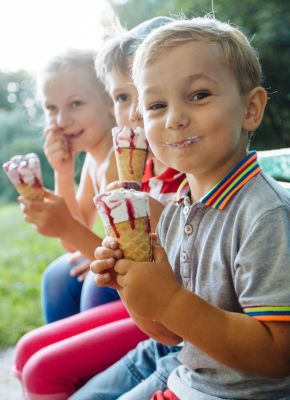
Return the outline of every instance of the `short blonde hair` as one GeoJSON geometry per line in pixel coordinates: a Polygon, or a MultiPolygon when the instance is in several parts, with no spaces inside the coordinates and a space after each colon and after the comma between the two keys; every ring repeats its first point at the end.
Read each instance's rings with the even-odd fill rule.
{"type": "Polygon", "coordinates": [[[50,59],[39,73],[38,82],[38,91],[41,92],[41,85],[48,80],[50,80],[53,75],[58,72],[69,71],[75,68],[79,68],[87,72],[88,80],[89,78],[94,85],[105,94],[105,88],[103,84],[97,76],[95,70],[94,61],[97,53],[95,50],[87,49],[68,49],[63,52],[58,54],[54,56],[50,59]]]}
{"type": "Polygon", "coordinates": [[[177,20],[152,32],[139,47],[136,53],[133,66],[133,78],[134,82],[137,87],[142,68],[154,63],[165,50],[172,48],[191,41],[203,41],[207,43],[216,43],[220,45],[225,62],[229,66],[237,80],[242,94],[246,94],[255,87],[260,86],[262,81],[262,73],[260,64],[256,52],[244,34],[238,29],[227,23],[222,22],[211,17],[200,17],[189,20],[177,20]]]}
{"type": "Polygon", "coordinates": [[[134,41],[135,39],[128,34],[124,34],[117,37],[110,39],[100,50],[95,60],[95,69],[98,77],[102,82],[108,90],[107,85],[107,74],[111,72],[111,71],[115,71],[121,74],[126,74],[129,70],[127,50],[134,41]]]}
{"type": "Polygon", "coordinates": [[[99,53],[95,63],[97,74],[101,81],[107,86],[107,74],[114,71],[122,75],[126,75],[131,72],[130,57],[133,57],[138,47],[148,35],[151,31],[167,24],[173,21],[172,17],[158,16],[144,21],[127,32],[124,29],[121,35],[113,37],[111,40],[107,41],[99,53]]]}

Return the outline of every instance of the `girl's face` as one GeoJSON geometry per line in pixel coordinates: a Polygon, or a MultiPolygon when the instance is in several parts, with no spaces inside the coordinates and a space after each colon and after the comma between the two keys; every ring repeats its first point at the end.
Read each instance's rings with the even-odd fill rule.
{"type": "Polygon", "coordinates": [[[48,127],[54,129],[65,137],[68,143],[70,149],[73,153],[83,151],[92,152],[97,145],[103,140],[115,124],[112,115],[112,106],[108,96],[104,95],[96,83],[85,69],[80,67],[74,67],[67,71],[57,71],[47,77],[42,86],[42,102],[46,117],[48,127]]]}

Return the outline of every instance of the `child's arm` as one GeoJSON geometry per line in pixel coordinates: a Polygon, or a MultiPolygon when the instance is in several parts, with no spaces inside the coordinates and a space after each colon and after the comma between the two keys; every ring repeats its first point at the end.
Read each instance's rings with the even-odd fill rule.
{"type": "Polygon", "coordinates": [[[35,225],[37,231],[44,236],[56,237],[65,242],[70,244],[72,248],[77,248],[83,255],[93,261],[95,247],[101,244],[101,239],[92,232],[89,228],[76,218],[72,216],[65,201],[60,197],[48,191],[45,191],[45,201],[41,202],[37,201],[29,201],[22,198],[19,200],[22,204],[22,210],[24,214],[24,219],[28,222],[35,225]]]}
{"type": "Polygon", "coordinates": [[[208,303],[198,296],[182,287],[177,281],[169,264],[164,249],[154,244],[154,263],[138,263],[123,259],[117,261],[115,268],[117,275],[116,281],[121,288],[122,299],[131,314],[155,320],[160,323],[171,332],[196,346],[218,361],[233,368],[274,378],[285,377],[290,374],[290,324],[281,322],[261,322],[243,314],[227,312],[208,303]]]}
{"type": "MultiPolygon", "coordinates": [[[[112,237],[106,237],[103,241],[101,246],[97,247],[95,253],[96,261],[91,263],[91,270],[96,274],[95,281],[98,286],[108,286],[117,290],[121,289],[116,280],[117,276],[114,270],[114,266],[117,260],[123,257],[122,251],[119,248],[117,244],[112,237]]],[[[132,317],[141,329],[150,336],[158,341],[168,345],[175,345],[183,340],[179,337],[171,332],[160,323],[149,318],[144,318],[139,315],[131,313],[132,317]]],[[[119,292],[122,299],[122,291],[119,292]]]]}

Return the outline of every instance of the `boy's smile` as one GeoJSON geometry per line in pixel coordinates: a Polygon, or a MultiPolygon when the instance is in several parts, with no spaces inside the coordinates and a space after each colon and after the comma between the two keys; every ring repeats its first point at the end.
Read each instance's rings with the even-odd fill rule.
{"type": "Polygon", "coordinates": [[[158,56],[157,60],[145,67],[140,74],[140,79],[138,83],[141,107],[143,115],[146,134],[153,152],[163,163],[178,170],[194,175],[211,184],[215,184],[245,156],[248,138],[243,125],[246,112],[246,99],[240,93],[238,82],[228,65],[223,61],[221,49],[218,45],[212,43],[192,41],[166,50],[158,56]]]}

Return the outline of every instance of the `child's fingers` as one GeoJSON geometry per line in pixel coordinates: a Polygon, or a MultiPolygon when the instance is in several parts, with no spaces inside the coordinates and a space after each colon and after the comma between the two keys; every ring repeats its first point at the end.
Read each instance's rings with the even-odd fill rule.
{"type": "Polygon", "coordinates": [[[153,242],[152,245],[152,250],[153,258],[155,262],[168,262],[168,258],[166,253],[163,247],[158,244],[157,242],[153,242]]]}
{"type": "Polygon", "coordinates": [[[151,232],[153,233],[151,233],[151,238],[153,242],[156,242],[158,238],[156,233],[151,232]]]}
{"type": "Polygon", "coordinates": [[[70,275],[73,276],[78,276],[83,274],[87,274],[90,268],[90,263],[88,262],[84,263],[82,263],[76,266],[71,268],[70,271],[70,275]]]}
{"type": "Polygon", "coordinates": [[[108,236],[104,238],[102,242],[102,246],[112,249],[117,249],[119,246],[115,239],[113,237],[109,236],[108,236]]]}
{"type": "Polygon", "coordinates": [[[95,277],[95,283],[99,286],[105,286],[110,282],[111,278],[111,277],[110,273],[105,273],[101,274],[96,274],[95,277]]]}
{"type": "MultiPolygon", "coordinates": [[[[84,258],[84,255],[79,251],[77,251],[71,254],[70,255],[68,259],[68,262],[71,264],[73,264],[84,258]]],[[[90,260],[87,260],[83,262],[87,262],[88,268],[90,263],[89,261],[90,260]]]]}
{"type": "Polygon", "coordinates": [[[93,273],[98,274],[108,270],[114,267],[115,263],[115,259],[113,258],[107,258],[109,259],[102,260],[98,260],[94,261],[90,264],[90,268],[93,273]]]}
{"type": "Polygon", "coordinates": [[[111,258],[115,258],[118,259],[122,257],[122,253],[120,249],[117,249],[115,250],[105,247],[100,246],[96,248],[95,251],[94,255],[97,260],[103,260],[111,258]]]}
{"type": "Polygon", "coordinates": [[[88,269],[87,271],[82,273],[78,275],[77,279],[79,282],[83,282],[85,279],[89,271],[88,269]]]}

